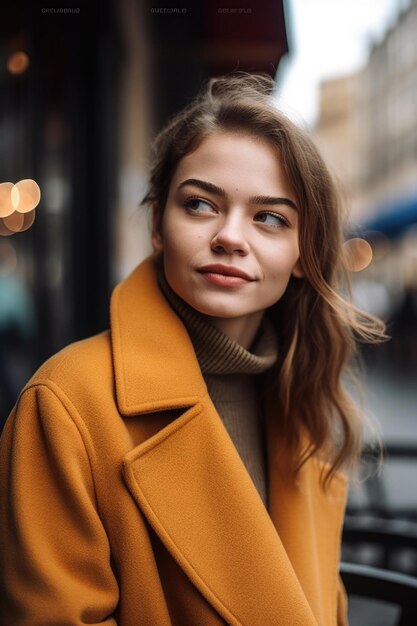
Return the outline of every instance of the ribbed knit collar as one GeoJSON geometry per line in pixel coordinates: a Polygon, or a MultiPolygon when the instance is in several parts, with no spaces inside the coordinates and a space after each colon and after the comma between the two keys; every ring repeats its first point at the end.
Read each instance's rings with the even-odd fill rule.
{"type": "Polygon", "coordinates": [[[173,291],[167,281],[163,270],[162,263],[158,263],[158,280],[160,288],[167,300],[186,326],[195,350],[198,361],[203,374],[261,374],[270,368],[277,361],[277,341],[275,332],[269,321],[265,317],[260,330],[250,352],[231,339],[211,323],[210,319],[190,306],[173,291]]]}

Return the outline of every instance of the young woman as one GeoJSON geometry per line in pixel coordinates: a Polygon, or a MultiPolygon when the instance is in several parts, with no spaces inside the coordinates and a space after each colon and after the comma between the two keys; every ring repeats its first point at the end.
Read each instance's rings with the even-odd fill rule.
{"type": "Polygon", "coordinates": [[[346,496],[345,472],[360,452],[360,419],[340,381],[353,354],[355,338],[373,341],[382,336],[382,325],[356,310],[344,297],[341,217],[337,193],[324,163],[309,138],[278,111],[272,101],[273,80],[265,76],[240,74],[208,81],[195,101],[169,123],[157,138],[149,191],[143,202],[152,204],[154,255],[139,266],[112,294],[110,330],[64,349],[42,366],[25,388],[6,425],[1,442],[1,623],[16,626],[79,626],[83,624],[118,624],[122,626],[277,626],[332,626],[346,623],[346,606],[338,575],[341,527],[346,496]]]}

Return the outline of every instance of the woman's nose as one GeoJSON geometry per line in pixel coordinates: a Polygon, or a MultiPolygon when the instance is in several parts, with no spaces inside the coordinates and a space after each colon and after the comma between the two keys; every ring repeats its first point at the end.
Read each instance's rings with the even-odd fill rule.
{"type": "Polygon", "coordinates": [[[227,219],[213,238],[211,243],[211,247],[214,252],[230,254],[235,253],[242,255],[248,254],[250,247],[245,234],[244,226],[241,220],[237,219],[227,219]]]}

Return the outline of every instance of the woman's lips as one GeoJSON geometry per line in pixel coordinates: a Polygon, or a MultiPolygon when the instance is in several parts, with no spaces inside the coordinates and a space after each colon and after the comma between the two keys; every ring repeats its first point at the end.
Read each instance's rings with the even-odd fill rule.
{"type": "Polygon", "coordinates": [[[238,268],[232,266],[214,265],[207,265],[198,269],[198,272],[201,273],[206,280],[218,286],[226,286],[230,287],[243,285],[253,281],[254,279],[238,268]]]}

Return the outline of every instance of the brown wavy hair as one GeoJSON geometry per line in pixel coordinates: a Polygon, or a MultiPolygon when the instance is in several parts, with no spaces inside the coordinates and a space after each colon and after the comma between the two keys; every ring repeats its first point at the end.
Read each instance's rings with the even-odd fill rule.
{"type": "Polygon", "coordinates": [[[327,486],[339,468],[353,469],[361,453],[363,422],[362,413],[345,389],[345,374],[351,372],[358,341],[373,343],[386,339],[383,322],[354,307],[349,298],[349,277],[344,265],[341,195],[327,167],[307,131],[295,125],[277,107],[271,98],[276,84],[269,75],[239,73],[211,79],[204,83],[197,97],[168,123],[154,141],[149,190],[140,204],[155,204],[162,214],[166,203],[171,179],[180,160],[195,149],[205,137],[219,131],[243,132],[266,140],[275,147],[296,196],[299,213],[299,248],[303,279],[291,278],[285,294],[267,313],[278,333],[279,359],[273,372],[274,380],[272,387],[279,425],[280,442],[293,461],[289,472],[294,479],[302,465],[315,454],[327,460],[322,476],[323,486],[327,486]]]}

